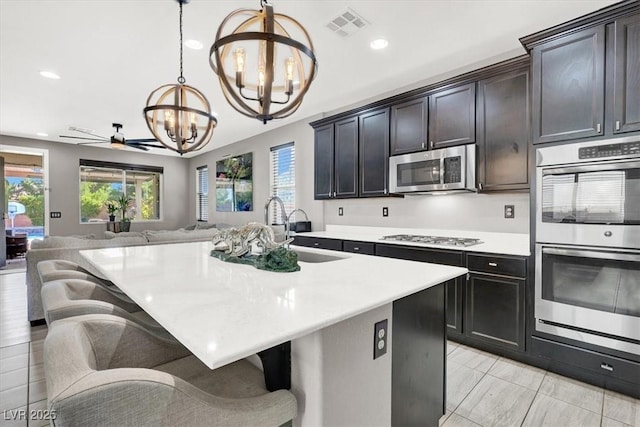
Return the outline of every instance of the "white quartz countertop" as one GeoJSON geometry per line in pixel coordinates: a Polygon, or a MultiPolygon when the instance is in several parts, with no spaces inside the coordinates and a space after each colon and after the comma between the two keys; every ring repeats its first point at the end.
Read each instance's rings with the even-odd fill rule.
{"type": "Polygon", "coordinates": [[[213,369],[279,344],[305,335],[466,273],[464,268],[308,248],[294,248],[305,257],[332,255],[338,259],[327,262],[299,262],[302,270],[291,273],[280,273],[258,270],[252,266],[228,263],[209,256],[212,246],[209,241],[174,244],[121,247],[79,251],[83,256],[111,280],[209,367],[213,369]]]}
{"type": "Polygon", "coordinates": [[[486,232],[459,230],[395,228],[331,225],[326,225],[326,231],[298,233],[299,236],[316,237],[390,244],[394,244],[406,246],[427,247],[472,252],[526,256],[530,255],[529,234],[486,232]],[[471,246],[456,246],[416,243],[403,241],[381,240],[384,235],[407,234],[433,236],[465,238],[479,238],[483,243],[471,246]]]}

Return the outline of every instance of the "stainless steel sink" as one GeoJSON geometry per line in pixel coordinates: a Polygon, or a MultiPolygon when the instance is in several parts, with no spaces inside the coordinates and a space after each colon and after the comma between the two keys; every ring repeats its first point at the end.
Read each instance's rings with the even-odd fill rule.
{"type": "Polygon", "coordinates": [[[315,263],[320,263],[340,260],[349,258],[345,257],[324,254],[312,252],[308,252],[295,250],[295,251],[298,256],[298,262],[315,263]]]}

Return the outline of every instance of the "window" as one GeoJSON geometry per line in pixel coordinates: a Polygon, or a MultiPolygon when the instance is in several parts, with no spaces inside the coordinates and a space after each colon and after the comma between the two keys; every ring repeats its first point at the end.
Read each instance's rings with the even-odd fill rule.
{"type": "Polygon", "coordinates": [[[208,166],[201,166],[196,169],[197,203],[196,207],[197,211],[196,217],[197,221],[208,221],[208,166]]]}
{"type": "MultiPolygon", "coordinates": [[[[271,195],[280,197],[284,204],[286,212],[289,213],[295,209],[295,147],[293,142],[287,144],[276,146],[271,148],[271,195]]],[[[280,206],[276,203],[272,203],[270,207],[270,224],[284,224],[286,219],[282,217],[280,206]]]]}
{"type": "MultiPolygon", "coordinates": [[[[161,180],[163,172],[163,167],[143,166],[80,159],[80,223],[108,222],[107,201],[115,202],[123,193],[130,197],[132,201],[126,214],[129,219],[136,221],[160,220],[161,215],[160,210],[161,180]]],[[[122,211],[117,211],[116,216],[121,219],[122,211]]]]}

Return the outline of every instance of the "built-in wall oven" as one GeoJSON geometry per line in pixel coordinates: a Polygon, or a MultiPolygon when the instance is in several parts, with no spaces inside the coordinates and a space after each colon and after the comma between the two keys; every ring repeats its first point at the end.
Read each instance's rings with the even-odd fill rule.
{"type": "Polygon", "coordinates": [[[536,236],[535,259],[535,330],[640,356],[640,137],[627,137],[612,140],[577,143],[538,148],[536,152],[536,236]]]}

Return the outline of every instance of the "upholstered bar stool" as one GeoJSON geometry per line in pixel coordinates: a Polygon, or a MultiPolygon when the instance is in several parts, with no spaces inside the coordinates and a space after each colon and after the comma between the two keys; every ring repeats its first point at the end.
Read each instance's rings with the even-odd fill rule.
{"type": "Polygon", "coordinates": [[[44,344],[44,360],[49,409],[56,412],[56,426],[138,426],[142,425],[167,426],[279,426],[288,424],[297,414],[296,398],[287,390],[267,392],[262,371],[244,359],[214,370],[209,369],[179,343],[165,339],[124,318],[107,315],[87,315],[64,319],[52,323],[44,344]]]}
{"type": "Polygon", "coordinates": [[[47,260],[38,262],[37,267],[38,273],[43,284],[50,281],[65,279],[78,279],[91,281],[122,295],[124,299],[128,300],[129,302],[133,303],[113,282],[99,277],[95,275],[76,263],[65,260],[47,260]]]}
{"type": "Polygon", "coordinates": [[[78,279],[64,279],[45,282],[41,290],[42,303],[46,321],[49,326],[55,321],[69,317],[87,314],[113,314],[136,322],[148,329],[153,330],[165,336],[171,336],[160,325],[137,305],[115,293],[91,281],[78,279]]]}

